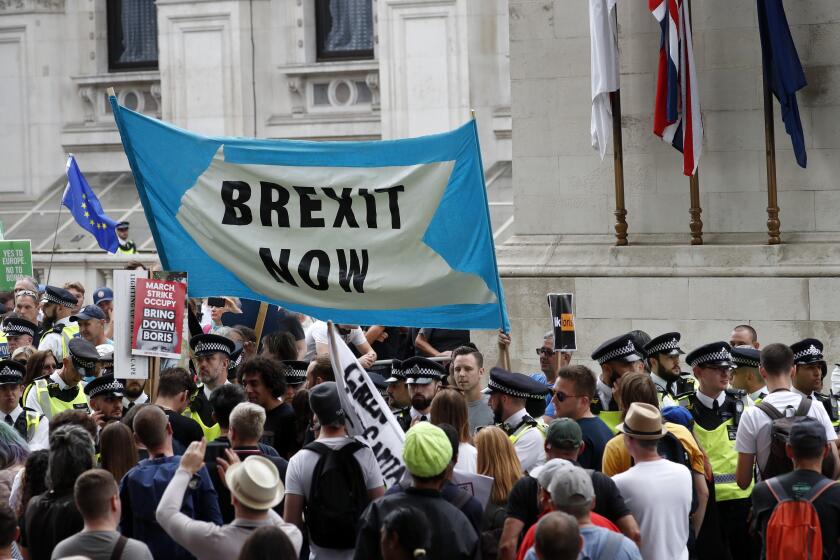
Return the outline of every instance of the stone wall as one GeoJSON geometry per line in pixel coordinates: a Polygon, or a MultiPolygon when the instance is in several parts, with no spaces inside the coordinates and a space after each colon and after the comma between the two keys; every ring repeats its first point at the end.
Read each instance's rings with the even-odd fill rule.
{"type": "MultiPolygon", "coordinates": [[[[590,144],[590,50],[588,3],[563,0],[510,0],[511,73],[516,227],[519,234],[610,234],[613,230],[614,187],[611,151],[602,163],[590,144]]],[[[702,218],[707,232],[761,232],[766,230],[766,177],[760,44],[755,3],[726,0],[693,1],[694,45],[705,134],[700,169],[702,218]]],[[[785,3],[793,35],[809,84],[798,96],[808,153],[808,169],[798,168],[776,104],[776,134],[780,216],[783,232],[840,232],[840,214],[833,210],[840,201],[840,130],[840,60],[840,5],[834,0],[800,0],[785,3]]],[[[681,155],[651,133],[659,38],[659,27],[643,2],[618,2],[625,175],[629,230],[632,234],[688,232],[689,182],[681,173],[681,155]]]]}

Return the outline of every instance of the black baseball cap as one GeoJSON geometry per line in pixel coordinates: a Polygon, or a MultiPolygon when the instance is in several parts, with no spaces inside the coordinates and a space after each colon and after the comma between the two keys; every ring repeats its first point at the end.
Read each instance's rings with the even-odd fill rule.
{"type": "Polygon", "coordinates": [[[796,450],[813,450],[825,447],[827,441],[825,429],[819,421],[809,416],[797,418],[791,427],[789,438],[790,445],[796,450]]]}

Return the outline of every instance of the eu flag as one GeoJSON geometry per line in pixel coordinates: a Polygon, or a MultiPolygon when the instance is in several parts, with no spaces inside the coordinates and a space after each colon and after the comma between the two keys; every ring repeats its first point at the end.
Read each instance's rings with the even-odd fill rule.
{"type": "Polygon", "coordinates": [[[68,208],[79,226],[93,235],[101,248],[111,253],[115,253],[119,245],[116,230],[117,222],[108,217],[104,212],[98,199],[79,169],[74,157],[70,155],[67,162],[66,171],[68,183],[63,196],[62,204],[68,208]]]}
{"type": "Polygon", "coordinates": [[[798,165],[805,169],[807,162],[807,157],[804,135],[795,92],[806,87],[807,83],[789,27],[783,5],[781,0],[758,0],[758,18],[765,76],[773,93],[779,101],[782,119],[787,132],[790,136],[798,165]]]}

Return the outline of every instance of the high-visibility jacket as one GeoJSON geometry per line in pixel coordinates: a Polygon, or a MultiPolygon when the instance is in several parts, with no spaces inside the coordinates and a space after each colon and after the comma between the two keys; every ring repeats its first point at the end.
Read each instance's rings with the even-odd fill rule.
{"type": "Polygon", "coordinates": [[[22,412],[16,420],[13,426],[20,436],[28,442],[31,442],[43,416],[37,412],[28,408],[24,407],[22,412]]]}
{"type": "Polygon", "coordinates": [[[547,424],[540,418],[536,420],[530,417],[526,417],[518,426],[514,428],[512,433],[509,434],[509,438],[514,445],[525,433],[532,429],[538,429],[544,440],[548,428],[547,424]]]}
{"type": "Polygon", "coordinates": [[[48,419],[52,419],[58,414],[67,410],[83,410],[89,413],[89,408],[87,399],[84,393],[82,382],[73,387],[62,390],[57,383],[53,382],[49,377],[46,377],[35,380],[27,391],[36,390],[36,399],[44,414],[48,419]]]}
{"type": "Polygon", "coordinates": [[[590,406],[590,410],[594,415],[599,417],[609,428],[613,434],[617,434],[616,428],[621,422],[621,411],[610,411],[604,409],[599,397],[596,393],[596,395],[591,402],[590,406]]]}
{"type": "MultiPolygon", "coordinates": [[[[745,394],[732,395],[727,389],[727,395],[721,410],[726,419],[714,429],[710,430],[703,428],[696,420],[693,431],[700,445],[705,451],[713,472],[715,488],[715,497],[717,502],[749,498],[753,489],[753,482],[745,491],[739,488],[736,481],[736,474],[738,459],[738,454],[735,448],[736,433],[741,414],[744,408],[744,403],[742,399],[747,398],[745,394]]],[[[696,396],[692,395],[687,398],[681,399],[680,404],[686,407],[695,417],[697,413],[696,407],[700,405],[696,401],[696,396]]]]}
{"type": "Polygon", "coordinates": [[[201,428],[208,443],[209,442],[215,440],[221,435],[221,429],[218,423],[214,422],[212,416],[212,407],[203,390],[203,385],[199,385],[195,393],[191,396],[189,406],[182,414],[191,418],[197,422],[201,428]]]}

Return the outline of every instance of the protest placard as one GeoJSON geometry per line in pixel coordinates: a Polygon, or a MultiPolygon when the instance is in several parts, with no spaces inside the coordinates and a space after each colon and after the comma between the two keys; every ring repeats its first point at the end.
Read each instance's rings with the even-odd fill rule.
{"type": "Polygon", "coordinates": [[[31,277],[33,274],[31,248],[30,240],[6,240],[0,242],[0,291],[13,291],[16,281],[22,277],[27,276],[31,277]]]}
{"type": "Polygon", "coordinates": [[[114,293],[112,319],[114,326],[114,365],[115,377],[122,379],[149,379],[149,361],[147,357],[133,355],[131,351],[133,320],[133,313],[136,296],[136,280],[146,278],[148,274],[146,270],[114,270],[114,293]]]}
{"type": "Polygon", "coordinates": [[[577,350],[574,317],[573,298],[573,294],[569,293],[547,294],[550,312],[550,316],[554,333],[554,350],[559,351],[569,352],[577,350]]]}
{"type": "Polygon", "coordinates": [[[183,322],[186,294],[186,285],[181,282],[139,278],[136,280],[131,353],[137,355],[176,359],[180,358],[183,329],[183,322]]]}
{"type": "Polygon", "coordinates": [[[343,340],[336,334],[334,326],[330,321],[328,327],[329,337],[329,352],[343,409],[345,413],[348,433],[368,445],[374,453],[387,486],[397,483],[402,479],[405,469],[402,460],[402,452],[405,436],[403,431],[393,414],[366,372],[343,340]]]}

